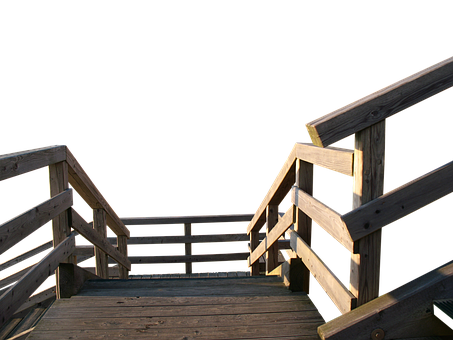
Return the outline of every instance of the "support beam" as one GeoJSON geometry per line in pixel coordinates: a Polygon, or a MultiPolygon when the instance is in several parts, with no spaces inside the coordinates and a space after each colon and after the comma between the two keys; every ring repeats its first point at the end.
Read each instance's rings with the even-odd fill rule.
{"type": "MultiPolygon", "coordinates": [[[[108,255],[95,245],[96,275],[104,279],[109,279],[108,266],[108,255]]],[[[93,209],[93,226],[94,230],[98,232],[101,237],[106,238],[107,236],[107,230],[106,213],[104,209],[93,209]]]]}
{"type": "MultiPolygon", "coordinates": [[[[191,224],[189,223],[185,223],[184,226],[184,235],[187,236],[191,236],[191,224]]],[[[190,243],[185,243],[185,255],[187,256],[192,255],[192,244],[190,243]]],[[[190,262],[186,262],[185,265],[186,270],[186,274],[191,274],[192,272],[192,263],[190,262]]]]}
{"type": "MultiPolygon", "coordinates": [[[[384,176],[385,138],[385,120],[378,123],[357,133],[355,137],[353,207],[355,209],[383,194],[384,176]]],[[[357,305],[360,306],[370,301],[379,296],[380,263],[381,247],[381,228],[373,233],[363,238],[358,241],[357,252],[351,255],[350,291],[357,297],[357,305]]]]}
{"type": "MultiPolygon", "coordinates": [[[[266,275],[273,270],[278,267],[278,244],[276,241],[272,246],[268,247],[266,254],[266,275]]],[[[278,212],[278,205],[268,205],[266,212],[267,226],[266,233],[266,237],[268,238],[272,230],[278,222],[279,215],[278,212]]]]}

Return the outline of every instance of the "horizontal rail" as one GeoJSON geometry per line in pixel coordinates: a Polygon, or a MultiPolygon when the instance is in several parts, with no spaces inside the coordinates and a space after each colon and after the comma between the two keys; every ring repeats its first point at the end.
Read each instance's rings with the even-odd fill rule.
{"type": "Polygon", "coordinates": [[[295,218],[296,216],[294,207],[291,207],[272,229],[270,231],[268,235],[262,240],[258,246],[250,255],[248,259],[248,265],[251,266],[272,246],[285,232],[289,227],[295,223],[295,218]]]}
{"type": "Polygon", "coordinates": [[[107,223],[112,231],[117,235],[122,235],[130,237],[130,232],[114,211],[110,206],[96,187],[80,165],[69,150],[67,150],[67,160],[68,166],[69,182],[78,193],[87,203],[92,209],[105,209],[107,216],[107,223]]]}
{"type": "Polygon", "coordinates": [[[152,225],[175,224],[179,224],[190,223],[194,224],[199,223],[210,223],[233,222],[247,222],[251,220],[254,214],[239,214],[237,215],[216,215],[194,216],[167,217],[149,217],[127,218],[121,218],[122,222],[126,225],[152,225]]]}
{"type": "Polygon", "coordinates": [[[46,243],[16,257],[8,261],[1,264],[0,265],[0,271],[1,271],[17,264],[25,260],[42,252],[48,249],[52,248],[53,242],[54,241],[50,241],[46,243]]]}
{"type": "Polygon", "coordinates": [[[453,192],[453,162],[451,162],[405,185],[379,197],[376,199],[342,216],[343,221],[345,222],[352,238],[355,241],[403,217],[452,192],[453,192]]]}
{"type": "MultiPolygon", "coordinates": [[[[132,264],[149,264],[168,263],[207,262],[227,261],[246,260],[250,253],[246,252],[244,253],[216,254],[190,255],[184,255],[162,256],[142,256],[138,257],[130,256],[129,259],[132,264]]],[[[109,263],[113,263],[110,259],[109,259],[109,263]]]]}
{"type": "Polygon", "coordinates": [[[30,270],[35,264],[32,265],[27,267],[5,278],[1,280],[0,281],[0,296],[3,288],[17,281],[18,280],[30,270]]]}
{"type": "Polygon", "coordinates": [[[39,262],[33,267],[18,281],[3,294],[0,298],[0,328],[42,283],[46,280],[48,276],[52,275],[58,265],[71,255],[75,247],[75,235],[71,234],[39,262]]]}
{"type": "Polygon", "coordinates": [[[290,243],[293,250],[304,263],[332,300],[343,315],[356,307],[357,299],[343,284],[303,240],[297,233],[290,229],[286,232],[290,235],[290,243]]]}
{"type": "Polygon", "coordinates": [[[0,255],[4,252],[54,218],[64,211],[71,207],[73,203],[72,189],[68,189],[63,192],[55,196],[41,204],[31,209],[19,216],[5,223],[0,226],[0,255]]]}
{"type": "Polygon", "coordinates": [[[35,170],[53,164],[66,160],[66,146],[53,146],[44,148],[30,150],[16,153],[8,154],[0,156],[0,181],[35,170]]]}
{"type": "Polygon", "coordinates": [[[295,205],[332,236],[350,251],[355,252],[354,242],[352,240],[350,236],[346,225],[343,221],[341,216],[336,212],[303,191],[296,187],[293,187],[291,199],[294,205],[295,205]]]}
{"type": "Polygon", "coordinates": [[[450,58],[435,65],[398,82],[334,112],[311,122],[306,125],[313,143],[318,146],[324,147],[377,123],[391,116],[452,86],[453,86],[453,58],[450,58]]]}
{"type": "Polygon", "coordinates": [[[334,148],[329,148],[323,149],[310,144],[305,144],[297,143],[293,148],[290,154],[268,192],[248,226],[247,229],[247,235],[251,232],[260,230],[266,221],[266,207],[269,205],[276,205],[280,204],[295,183],[296,176],[296,160],[298,159],[352,176],[353,172],[353,151],[344,149],[334,148]]]}
{"type": "Polygon", "coordinates": [[[131,264],[127,257],[121,253],[114,247],[103,237],[86,222],[84,220],[73,208],[71,212],[72,218],[72,226],[78,233],[84,237],[93,244],[99,248],[118,263],[129,270],[131,270],[131,264]]]}

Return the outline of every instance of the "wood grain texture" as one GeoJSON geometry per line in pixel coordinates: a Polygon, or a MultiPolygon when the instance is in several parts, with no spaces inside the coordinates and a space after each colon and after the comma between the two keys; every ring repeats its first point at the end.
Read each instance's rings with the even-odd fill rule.
{"type": "Polygon", "coordinates": [[[409,107],[446,89],[453,85],[453,58],[448,59],[385,88],[349,105],[311,122],[306,125],[314,145],[325,147],[348,136],[365,129],[409,107]]]}
{"type": "Polygon", "coordinates": [[[423,176],[377,198],[370,202],[361,206],[342,216],[343,219],[347,226],[353,240],[357,240],[415,211],[452,192],[453,190],[453,161],[423,176]]]}
{"type": "Polygon", "coordinates": [[[69,175],[69,182],[71,185],[92,209],[104,209],[107,214],[107,224],[116,235],[125,235],[130,238],[130,233],[124,224],[113,210],[99,191],[83,169],[69,150],[67,150],[67,159],[69,175]]]}
{"type": "Polygon", "coordinates": [[[287,290],[278,277],[250,277],[244,278],[128,280],[112,280],[108,282],[103,280],[89,281],[78,296],[56,302],[33,331],[29,339],[95,339],[107,336],[111,338],[144,339],[312,339],[317,339],[317,327],[324,322],[306,294],[295,294],[287,290]],[[137,293],[142,292],[147,295],[122,296],[123,288],[137,293]]]}
{"type": "Polygon", "coordinates": [[[103,252],[107,254],[113,259],[130,270],[131,266],[130,261],[104,238],[99,235],[89,224],[85,222],[81,216],[72,208],[71,216],[72,214],[72,227],[79,233],[89,241],[96,246],[100,248],[103,252]]]}
{"type": "Polygon", "coordinates": [[[0,298],[0,328],[14,313],[29,297],[53,272],[58,266],[62,262],[71,254],[75,247],[75,235],[71,234],[66,240],[62,242],[51,252],[32,268],[18,281],[5,292],[0,298]]]}
{"type": "MultiPolygon", "coordinates": [[[[175,263],[198,262],[205,262],[228,261],[233,261],[246,260],[249,254],[250,253],[245,252],[243,253],[213,254],[193,255],[188,256],[182,255],[160,256],[128,256],[129,261],[133,264],[142,264],[165,263],[175,263]]],[[[114,263],[110,260],[109,258],[109,263],[114,263]]]]}
{"type": "Polygon", "coordinates": [[[48,249],[52,248],[53,243],[54,242],[50,241],[46,243],[33,249],[22,254],[12,259],[1,264],[0,265],[0,271],[1,271],[15,265],[44,251],[48,249]]]}
{"type": "Polygon", "coordinates": [[[251,220],[254,214],[236,214],[234,215],[215,215],[193,216],[161,217],[139,217],[121,218],[121,219],[125,225],[153,225],[176,224],[182,224],[189,223],[193,224],[202,223],[211,223],[234,222],[247,222],[251,220]]]}
{"type": "MultiPolygon", "coordinates": [[[[102,278],[107,279],[109,278],[108,255],[99,248],[100,247],[95,246],[94,253],[95,257],[95,261],[96,275],[102,278]]],[[[107,236],[107,226],[106,215],[105,210],[101,209],[93,209],[93,226],[94,230],[98,232],[101,237],[105,239],[107,236]]]]}
{"type": "Polygon", "coordinates": [[[361,339],[369,338],[373,330],[380,329],[385,330],[385,339],[415,338],[433,336],[453,336],[453,331],[434,316],[433,300],[451,297],[453,289],[453,262],[449,263],[426,274],[389,293],[382,296],[356,309],[349,313],[331,321],[319,328],[319,334],[322,339],[341,339],[354,338],[361,339]]]}
{"type": "Polygon", "coordinates": [[[36,149],[15,153],[3,155],[0,156],[0,181],[38,169],[52,164],[66,160],[66,146],[53,146],[49,147],[36,149]]]}
{"type": "Polygon", "coordinates": [[[23,214],[5,223],[0,226],[0,254],[4,252],[21,240],[72,206],[73,202],[72,190],[68,189],[62,193],[29,210],[23,214]]]}
{"type": "MultiPolygon", "coordinates": [[[[121,253],[123,257],[128,258],[127,237],[128,236],[123,235],[119,235],[117,236],[117,240],[118,252],[120,252],[121,253]]],[[[119,267],[119,278],[122,279],[128,279],[128,271],[132,268],[120,264],[119,267]]]]}
{"type": "MultiPolygon", "coordinates": [[[[266,260],[266,275],[267,275],[278,266],[278,243],[274,242],[276,241],[275,239],[273,243],[269,242],[266,246],[265,258],[266,260]]],[[[266,235],[267,235],[265,240],[271,240],[271,233],[274,228],[278,223],[279,219],[278,209],[278,205],[268,205],[266,212],[266,235]]]]}

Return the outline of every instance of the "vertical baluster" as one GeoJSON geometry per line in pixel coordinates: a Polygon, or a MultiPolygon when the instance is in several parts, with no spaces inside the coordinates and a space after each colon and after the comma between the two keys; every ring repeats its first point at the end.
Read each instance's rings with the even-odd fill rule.
{"type": "MultiPolygon", "coordinates": [[[[69,188],[68,177],[68,166],[66,162],[58,162],[60,163],[53,164],[49,166],[50,195],[52,197],[60,193],[69,188]]],[[[70,208],[52,220],[53,240],[54,249],[59,244],[70,234],[71,228],[71,219],[70,208]]],[[[57,292],[56,293],[57,298],[60,298],[60,291],[59,287],[60,281],[60,272],[58,268],[55,272],[57,292]]],[[[64,262],[75,263],[75,256],[71,256],[64,262]]]]}
{"type": "MultiPolygon", "coordinates": [[[[108,255],[101,250],[95,246],[95,250],[96,274],[102,278],[107,279],[109,278],[108,255]]],[[[93,227],[102,237],[106,238],[107,234],[106,213],[104,209],[93,209],[93,227]]]]}
{"type": "MultiPolygon", "coordinates": [[[[354,168],[354,187],[353,208],[356,208],[382,195],[383,193],[384,171],[385,141],[385,120],[357,133],[355,137],[354,168]]],[[[351,261],[350,290],[357,298],[357,307],[379,296],[380,255],[381,251],[381,228],[379,230],[358,241],[358,253],[352,254],[351,261]]]]}
{"type": "MultiPolygon", "coordinates": [[[[118,251],[120,252],[127,257],[128,256],[127,245],[127,236],[123,235],[118,235],[117,237],[117,241],[118,251]]],[[[119,278],[122,279],[128,279],[128,269],[124,267],[121,265],[119,265],[119,278]]]]}
{"type": "MultiPolygon", "coordinates": [[[[258,247],[259,243],[259,231],[251,231],[250,234],[250,256],[254,250],[258,247]]],[[[251,271],[251,276],[255,276],[260,275],[259,262],[259,260],[258,260],[253,264],[252,264],[250,269],[251,271]]]]}
{"type": "MultiPolygon", "coordinates": [[[[185,223],[184,226],[184,235],[187,236],[191,236],[191,224],[189,223],[185,223]]],[[[192,255],[192,244],[190,243],[185,243],[185,255],[188,256],[192,255]]],[[[192,263],[190,262],[186,262],[185,265],[186,270],[186,274],[192,274],[192,263]]]]}
{"type": "MultiPolygon", "coordinates": [[[[278,242],[275,242],[268,250],[266,253],[266,275],[277,267],[278,267],[278,242]]],[[[266,236],[278,222],[278,205],[268,205],[266,212],[267,223],[266,236]]]]}

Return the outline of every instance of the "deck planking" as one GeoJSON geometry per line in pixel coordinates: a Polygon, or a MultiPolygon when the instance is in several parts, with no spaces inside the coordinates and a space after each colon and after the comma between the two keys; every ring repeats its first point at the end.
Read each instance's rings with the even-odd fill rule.
{"type": "Polygon", "coordinates": [[[160,279],[114,280],[93,280],[87,281],[79,294],[68,299],[60,299],[55,302],[27,339],[164,339],[190,340],[195,339],[318,339],[317,328],[325,322],[306,294],[289,292],[278,277],[232,277],[160,279]]]}

